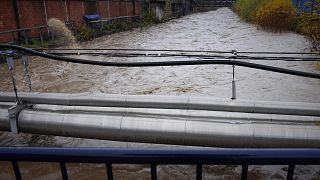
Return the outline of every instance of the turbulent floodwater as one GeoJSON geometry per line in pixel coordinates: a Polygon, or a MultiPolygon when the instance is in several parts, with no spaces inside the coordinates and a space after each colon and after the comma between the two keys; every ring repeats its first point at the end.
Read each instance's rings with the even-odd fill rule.
{"type": "MultiPolygon", "coordinates": [[[[31,77],[33,90],[39,92],[84,92],[130,94],[200,95],[224,98],[231,98],[232,67],[223,65],[138,68],[111,68],[63,63],[37,58],[33,58],[30,64],[31,77]]],[[[145,29],[139,29],[98,38],[93,41],[78,45],[83,48],[131,48],[166,49],[208,50],[267,51],[308,52],[308,42],[303,36],[292,33],[282,33],[276,34],[260,30],[256,26],[242,22],[230,9],[222,8],[215,11],[193,14],[145,29]]],[[[320,102],[320,81],[312,79],[286,75],[258,70],[236,67],[237,95],[239,99],[288,101],[315,102],[320,102]]],[[[72,147],[76,146],[123,147],[158,147],[163,146],[137,143],[129,143],[48,136],[41,136],[26,134],[12,135],[8,133],[2,133],[0,140],[0,145],[5,146],[15,145],[30,146],[61,146],[72,147]]],[[[21,163],[23,177],[30,179],[37,177],[41,179],[56,179],[60,177],[58,164],[35,164],[21,163]]],[[[101,165],[68,164],[70,178],[98,179],[105,176],[105,168],[101,165]]],[[[236,166],[205,166],[204,171],[204,179],[239,179],[241,168],[236,166]]],[[[286,174],[286,167],[280,166],[250,166],[249,175],[251,179],[283,179],[286,174]]],[[[194,179],[195,166],[161,166],[158,171],[160,179],[194,179]]],[[[125,167],[115,166],[115,178],[122,179],[149,179],[149,171],[148,166],[132,166],[126,165],[125,167]]],[[[316,72],[314,64],[310,62],[258,61],[260,63],[310,72],[316,72]]],[[[298,166],[296,170],[299,179],[317,179],[320,175],[320,170],[318,166],[298,166]]],[[[5,66],[0,64],[0,91],[8,91],[12,89],[9,76],[5,66]]],[[[23,67],[16,61],[16,76],[20,90],[27,91],[26,83],[23,77],[23,67]]],[[[129,59],[109,58],[107,60],[113,61],[125,60],[130,61],[155,60],[173,60],[169,58],[133,58],[129,59]]],[[[0,177],[13,178],[9,167],[0,172],[0,177]]],[[[89,58],[103,60],[107,59],[100,57],[78,56],[82,58],[89,58]]],[[[6,165],[2,164],[0,170],[6,165]]]]}

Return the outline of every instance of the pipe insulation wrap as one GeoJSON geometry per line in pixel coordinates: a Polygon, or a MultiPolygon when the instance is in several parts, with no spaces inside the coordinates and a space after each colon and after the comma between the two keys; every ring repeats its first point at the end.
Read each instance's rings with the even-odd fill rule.
{"type": "Polygon", "coordinates": [[[34,110],[43,111],[53,111],[59,113],[84,113],[93,114],[116,115],[124,115],[136,117],[164,118],[185,119],[199,121],[208,121],[236,123],[245,122],[263,123],[294,124],[313,124],[320,123],[320,118],[315,116],[305,116],[287,115],[265,114],[234,112],[213,111],[195,110],[173,109],[164,109],[142,108],[132,108],[110,107],[102,107],[80,106],[70,106],[48,105],[33,105],[34,110]]]}
{"type": "Polygon", "coordinates": [[[0,131],[10,131],[10,126],[8,113],[8,109],[6,109],[0,108],[0,131]]]}
{"type": "Polygon", "coordinates": [[[187,145],[225,147],[315,147],[320,148],[320,127],[315,124],[279,124],[257,123],[248,120],[235,123],[208,118],[206,121],[202,119],[201,120],[185,118],[163,117],[154,117],[132,116],[125,113],[117,115],[111,115],[102,113],[96,114],[81,112],[74,113],[70,112],[63,113],[52,111],[24,110],[20,113],[19,120],[19,127],[22,132],[30,133],[88,138],[123,141],[187,145]]]}
{"type": "MultiPolygon", "coordinates": [[[[197,110],[219,111],[240,112],[255,113],[278,114],[314,116],[320,116],[320,103],[283,102],[263,101],[239,100],[220,99],[209,97],[178,96],[168,96],[146,95],[128,95],[106,94],[87,94],[89,93],[76,94],[40,93],[19,93],[18,95],[20,100],[28,103],[37,104],[51,104],[56,105],[79,106],[117,107],[146,108],[180,109],[197,110]]],[[[15,97],[13,93],[0,93],[0,102],[15,102],[15,97]]]]}

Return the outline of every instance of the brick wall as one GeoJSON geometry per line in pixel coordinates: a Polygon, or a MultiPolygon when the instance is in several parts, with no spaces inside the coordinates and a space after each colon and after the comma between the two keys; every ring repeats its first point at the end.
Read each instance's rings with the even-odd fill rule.
{"type": "MultiPolygon", "coordinates": [[[[28,28],[47,24],[47,19],[54,18],[60,19],[61,21],[65,22],[68,20],[74,22],[77,28],[78,28],[84,25],[83,17],[86,13],[85,0],[64,0],[17,0],[18,4],[20,23],[21,21],[21,28],[28,28]],[[46,18],[45,8],[46,7],[47,16],[46,18]]],[[[133,15],[133,5],[132,0],[101,0],[97,2],[97,8],[99,15],[105,18],[121,16],[128,16],[133,15]]],[[[0,32],[3,31],[17,29],[16,20],[13,3],[13,0],[0,0],[0,32]]],[[[7,34],[0,34],[0,43],[12,41],[12,37],[11,33],[7,34]]],[[[136,5],[135,12],[138,16],[141,12],[141,1],[135,0],[135,7],[136,5]]],[[[29,35],[34,37],[39,35],[39,30],[33,30],[29,35]]],[[[18,33],[15,33],[16,38],[18,33]]]]}
{"type": "Polygon", "coordinates": [[[39,26],[46,24],[45,20],[44,11],[44,7],[42,1],[40,1],[26,0],[24,1],[22,0],[18,1],[19,12],[19,16],[21,24],[21,28],[26,28],[30,27],[39,26]]]}
{"type": "Polygon", "coordinates": [[[98,12],[100,16],[105,17],[109,17],[108,14],[108,3],[107,5],[108,1],[99,1],[98,6],[98,12]]]}
{"type": "Polygon", "coordinates": [[[76,27],[77,28],[78,28],[84,25],[84,22],[83,17],[85,14],[83,4],[83,2],[79,0],[80,1],[73,0],[71,1],[69,1],[68,4],[69,20],[74,22],[76,27]]]}
{"type": "Polygon", "coordinates": [[[48,20],[50,20],[52,18],[56,18],[64,22],[67,21],[67,17],[66,10],[65,1],[57,0],[46,0],[46,5],[48,20]]]}
{"type": "MultiPolygon", "coordinates": [[[[44,10],[44,6],[43,1],[29,0],[20,0],[19,2],[18,0],[19,16],[21,24],[21,28],[27,28],[41,26],[46,24],[46,22],[44,10]]],[[[39,30],[35,29],[34,29],[27,35],[34,37],[40,36],[39,35],[39,30]]]]}
{"type": "MultiPolygon", "coordinates": [[[[7,30],[16,29],[17,27],[16,23],[15,14],[11,12],[14,12],[14,9],[12,0],[1,0],[0,3],[0,32],[3,31],[7,30]]],[[[12,35],[10,34],[0,34],[0,42],[7,42],[12,41],[12,35]]]]}
{"type": "Polygon", "coordinates": [[[119,1],[111,0],[110,0],[109,4],[110,2],[110,6],[109,10],[110,8],[110,13],[111,17],[115,17],[120,16],[119,10],[120,6],[119,5],[119,1]]]}

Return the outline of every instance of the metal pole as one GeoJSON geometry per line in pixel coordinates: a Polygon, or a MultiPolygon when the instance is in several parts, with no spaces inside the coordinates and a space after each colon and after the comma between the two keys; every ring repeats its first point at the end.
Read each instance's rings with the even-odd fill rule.
{"type": "Polygon", "coordinates": [[[17,180],[22,180],[21,172],[20,171],[17,161],[12,161],[12,165],[16,179],[17,180]]]}
{"type": "Polygon", "coordinates": [[[249,165],[245,164],[243,165],[242,166],[242,171],[241,176],[241,180],[247,180],[248,172],[248,166],[249,165]]]}
{"type": "MultiPolygon", "coordinates": [[[[233,70],[233,74],[232,87],[232,95],[231,99],[234,100],[236,99],[236,88],[235,73],[235,65],[232,65],[233,70]]],[[[234,57],[234,61],[236,59],[237,55],[237,51],[233,50],[232,52],[234,57]]]]}
{"type": "Polygon", "coordinates": [[[157,169],[156,164],[151,164],[151,180],[157,180],[157,169]]]}
{"type": "Polygon", "coordinates": [[[232,85],[232,98],[230,99],[235,100],[236,98],[236,82],[233,78],[232,85]]]}
{"type": "Polygon", "coordinates": [[[7,63],[8,67],[11,77],[13,85],[15,95],[15,99],[17,103],[19,100],[18,101],[17,89],[15,80],[14,75],[14,66],[13,57],[11,56],[7,56],[7,63]]]}

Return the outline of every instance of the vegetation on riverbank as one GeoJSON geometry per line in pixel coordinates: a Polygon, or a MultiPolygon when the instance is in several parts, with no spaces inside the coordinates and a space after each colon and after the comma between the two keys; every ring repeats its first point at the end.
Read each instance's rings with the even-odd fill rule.
{"type": "Polygon", "coordinates": [[[113,23],[100,28],[98,28],[87,26],[81,28],[77,30],[76,29],[75,36],[77,41],[80,42],[91,40],[97,37],[103,36],[109,34],[125,31],[134,29],[135,28],[140,28],[142,29],[151,25],[152,24],[157,23],[156,17],[154,13],[150,12],[151,13],[147,12],[142,15],[139,19],[124,20],[116,22],[113,23]]]}
{"type": "Polygon", "coordinates": [[[50,34],[49,36],[45,36],[42,40],[34,38],[28,40],[28,45],[25,44],[24,41],[17,41],[18,45],[26,46],[32,48],[45,48],[59,46],[64,46],[72,44],[76,42],[81,42],[93,40],[95,38],[110,34],[124,31],[131,30],[135,28],[139,28],[143,29],[153,24],[158,23],[155,13],[151,12],[146,12],[140,17],[131,18],[125,19],[118,19],[112,23],[103,25],[99,24],[84,26],[79,28],[72,32],[68,29],[62,21],[53,18],[51,25],[49,23],[50,34]]]}
{"type": "Polygon", "coordinates": [[[310,44],[310,49],[316,51],[320,49],[320,14],[319,16],[320,8],[320,0],[310,0],[306,5],[311,7],[309,12],[301,12],[296,9],[293,5],[291,0],[237,0],[234,6],[234,9],[244,21],[254,23],[267,30],[274,32],[279,32],[291,30],[295,31],[304,35],[309,38],[310,44]],[[315,3],[310,3],[312,1],[315,3]]]}

